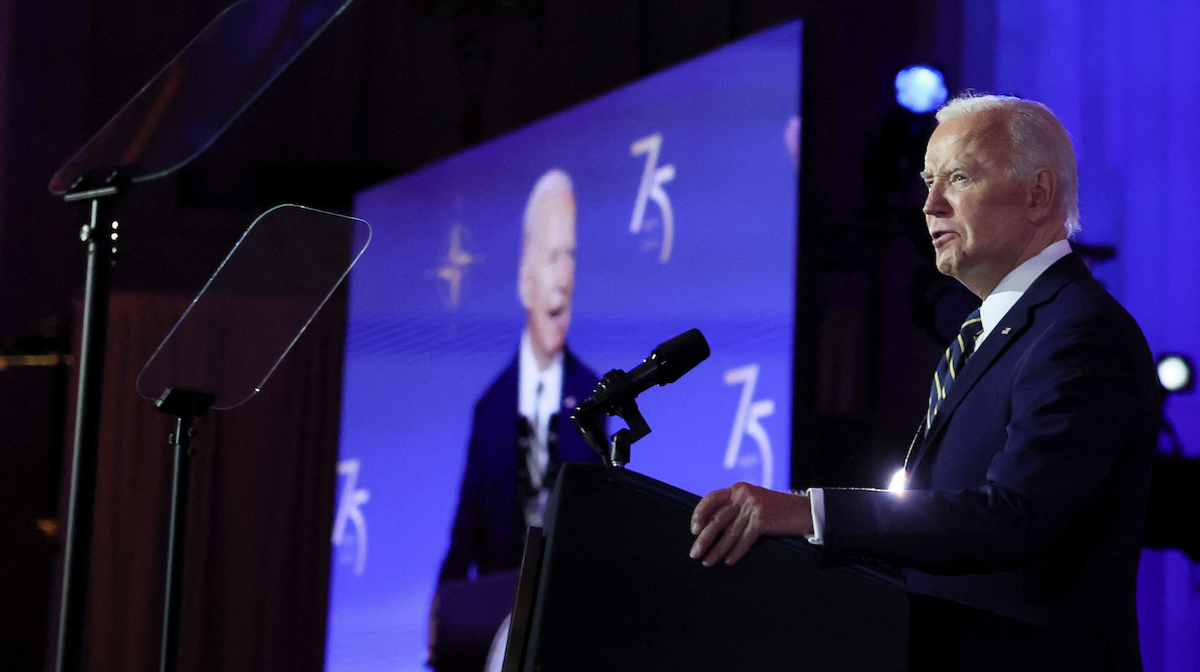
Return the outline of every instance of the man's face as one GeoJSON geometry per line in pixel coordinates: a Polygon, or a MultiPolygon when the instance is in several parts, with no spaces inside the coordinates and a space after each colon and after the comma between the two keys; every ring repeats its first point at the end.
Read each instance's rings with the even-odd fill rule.
{"type": "Polygon", "coordinates": [[[535,356],[542,366],[548,365],[550,359],[562,350],[570,323],[575,267],[575,202],[571,192],[553,192],[538,199],[532,213],[532,228],[526,241],[520,269],[519,294],[527,313],[527,324],[535,356]]]}
{"type": "Polygon", "coordinates": [[[1011,174],[1009,152],[1001,113],[984,111],[953,118],[939,125],[929,141],[922,175],[930,191],[923,209],[935,251],[937,268],[943,273],[954,277],[983,299],[1017,265],[1040,250],[1033,250],[1036,229],[1027,218],[1029,191],[1027,183],[1011,174]]]}

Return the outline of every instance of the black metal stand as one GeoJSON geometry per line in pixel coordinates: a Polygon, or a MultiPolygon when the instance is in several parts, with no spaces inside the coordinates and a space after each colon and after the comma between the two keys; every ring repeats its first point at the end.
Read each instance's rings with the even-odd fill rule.
{"type": "Polygon", "coordinates": [[[109,292],[109,269],[115,254],[116,231],[112,227],[113,199],[134,181],[148,181],[174,172],[205,150],[238,115],[301,53],[352,0],[277,3],[273,0],[240,0],[219,15],[50,180],[50,193],[64,194],[67,202],[92,201],[92,222],[84,228],[83,238],[89,245],[88,274],[82,332],[79,382],[64,549],[62,589],[55,663],[55,672],[80,672],[82,665],[102,395],[109,292]],[[242,28],[272,26],[275,39],[246,42],[242,28]],[[212,98],[207,94],[215,81],[225,82],[227,90],[212,98]]]}
{"type": "Polygon", "coordinates": [[[190,464],[193,451],[191,440],[194,435],[194,420],[204,415],[215,399],[214,394],[170,387],[155,404],[159,411],[177,417],[176,428],[168,440],[174,450],[174,460],[169,544],[168,548],[165,598],[160,666],[160,672],[174,672],[177,668],[184,565],[184,553],[186,538],[188,498],[190,481],[190,464]]]}
{"type": "Polygon", "coordinates": [[[116,244],[113,214],[115,197],[124,190],[126,184],[115,172],[102,187],[69,193],[64,199],[68,202],[91,201],[91,218],[81,231],[81,239],[88,244],[88,258],[70,484],[64,552],[63,573],[56,660],[56,672],[78,672],[82,667],[83,647],[92,534],[100,422],[102,406],[106,338],[108,318],[110,269],[115,257],[116,244]]]}

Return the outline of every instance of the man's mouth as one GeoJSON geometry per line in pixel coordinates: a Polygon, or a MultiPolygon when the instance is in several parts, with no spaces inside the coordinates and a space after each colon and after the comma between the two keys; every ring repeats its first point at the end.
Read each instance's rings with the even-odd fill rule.
{"type": "Polygon", "coordinates": [[[935,247],[945,240],[949,236],[953,234],[953,232],[948,230],[936,230],[930,233],[933,244],[935,247]]]}
{"type": "Polygon", "coordinates": [[[549,310],[548,314],[551,318],[556,319],[565,313],[566,309],[566,306],[558,306],[549,310]]]}

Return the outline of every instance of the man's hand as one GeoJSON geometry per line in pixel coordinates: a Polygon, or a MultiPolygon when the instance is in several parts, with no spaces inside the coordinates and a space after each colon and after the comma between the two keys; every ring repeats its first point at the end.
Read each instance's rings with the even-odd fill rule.
{"type": "Polygon", "coordinates": [[[693,559],[702,558],[703,566],[710,567],[723,559],[726,564],[733,564],[742,558],[760,535],[798,535],[813,534],[813,523],[809,501],[807,496],[777,492],[745,483],[736,484],[710,493],[699,502],[692,516],[691,531],[697,538],[689,554],[693,559]]]}

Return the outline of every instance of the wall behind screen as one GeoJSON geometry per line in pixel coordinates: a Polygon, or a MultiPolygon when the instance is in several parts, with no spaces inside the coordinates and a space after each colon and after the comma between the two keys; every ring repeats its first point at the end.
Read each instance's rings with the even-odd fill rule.
{"type": "Polygon", "coordinates": [[[355,213],[373,224],[375,239],[352,274],[342,413],[339,486],[327,652],[327,670],[423,670],[428,607],[453,518],[474,402],[516,353],[525,315],[516,292],[522,214],[530,189],[541,174],[554,167],[571,175],[578,207],[575,288],[568,347],[600,375],[611,368],[631,369],[659,343],[695,326],[705,334],[713,353],[709,359],[672,386],[647,390],[638,403],[654,432],[633,446],[630,468],[698,494],[739,479],[785,489],[789,470],[796,221],[794,118],[799,108],[800,23],[771,29],[419,171],[364,191],[356,198],[355,213]]]}

